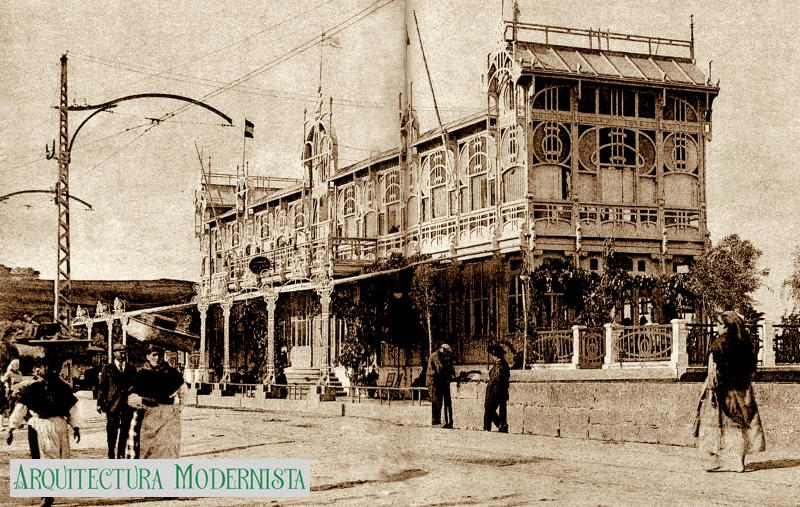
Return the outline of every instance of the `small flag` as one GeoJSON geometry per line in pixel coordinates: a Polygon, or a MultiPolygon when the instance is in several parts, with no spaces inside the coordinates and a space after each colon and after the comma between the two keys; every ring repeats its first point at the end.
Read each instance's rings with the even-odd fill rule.
{"type": "Polygon", "coordinates": [[[247,138],[252,138],[255,136],[253,135],[254,129],[254,124],[251,122],[245,119],[245,124],[244,137],[247,138]]]}

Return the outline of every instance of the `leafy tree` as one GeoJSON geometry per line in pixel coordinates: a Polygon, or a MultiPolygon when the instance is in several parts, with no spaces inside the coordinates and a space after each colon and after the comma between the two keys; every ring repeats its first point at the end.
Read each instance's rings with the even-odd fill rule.
{"type": "Polygon", "coordinates": [[[782,286],[784,293],[793,304],[792,314],[797,313],[797,307],[800,302],[800,245],[794,247],[794,249],[791,255],[793,267],[793,270],[790,276],[783,281],[782,286]]]}
{"type": "Polygon", "coordinates": [[[337,288],[332,297],[332,312],[345,321],[347,329],[337,361],[347,368],[351,382],[358,384],[367,373],[366,368],[371,362],[374,355],[380,351],[381,343],[386,336],[386,316],[388,305],[388,292],[376,279],[381,277],[375,277],[350,284],[345,288],[337,288]]]}
{"type": "Polygon", "coordinates": [[[706,311],[717,313],[728,310],[734,310],[746,315],[753,314],[755,301],[750,294],[761,286],[763,277],[769,274],[769,268],[762,269],[757,266],[762,253],[748,240],[743,240],[736,233],[725,237],[698,260],[691,271],[690,288],[706,311]]]}

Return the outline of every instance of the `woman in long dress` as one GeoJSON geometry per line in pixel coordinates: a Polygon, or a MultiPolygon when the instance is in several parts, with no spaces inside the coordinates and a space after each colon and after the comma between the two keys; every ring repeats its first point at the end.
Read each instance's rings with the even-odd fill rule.
{"type": "Polygon", "coordinates": [[[756,370],[757,357],[743,321],[735,312],[726,311],[718,319],[718,335],[709,346],[708,371],[706,382],[698,411],[698,425],[696,431],[698,447],[711,462],[707,471],[724,471],[745,472],[745,455],[765,450],[764,434],[751,383],[751,376],[756,370]]]}
{"type": "Polygon", "coordinates": [[[163,348],[150,344],[146,357],[148,361],[136,373],[128,400],[129,405],[136,409],[131,426],[126,448],[126,458],[157,459],[177,459],[180,453],[181,431],[181,411],[180,402],[181,392],[184,382],[183,375],[165,361],[163,348]]]}

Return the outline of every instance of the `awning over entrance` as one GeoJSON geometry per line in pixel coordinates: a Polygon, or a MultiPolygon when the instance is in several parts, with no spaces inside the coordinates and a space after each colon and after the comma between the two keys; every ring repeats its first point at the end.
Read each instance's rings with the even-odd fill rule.
{"type": "Polygon", "coordinates": [[[132,337],[142,342],[157,344],[169,350],[177,350],[191,352],[198,348],[200,339],[198,336],[179,331],[175,327],[175,320],[156,314],[143,314],[130,318],[126,326],[128,336],[132,337]]]}

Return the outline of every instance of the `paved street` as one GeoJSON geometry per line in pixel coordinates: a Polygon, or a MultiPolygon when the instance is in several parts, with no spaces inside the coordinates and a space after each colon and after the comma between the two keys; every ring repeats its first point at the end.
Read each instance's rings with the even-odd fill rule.
{"type": "MultiPolygon", "coordinates": [[[[134,505],[152,507],[279,505],[346,505],[519,506],[526,505],[617,506],[639,505],[666,506],[747,505],[800,506],[800,457],[774,450],[749,458],[747,474],[702,472],[694,449],[642,444],[625,444],[406,426],[349,417],[324,417],[275,412],[252,412],[184,407],[182,456],[202,458],[307,458],[311,460],[311,499],[182,499],[174,500],[56,499],[56,505],[134,505]]],[[[81,410],[89,416],[83,427],[83,441],[72,449],[74,458],[105,458],[104,420],[93,410],[94,402],[82,395],[81,410]]],[[[36,505],[36,499],[9,499],[9,471],[7,466],[0,469],[0,488],[3,505],[36,505]]],[[[10,448],[3,445],[0,459],[26,458],[27,442],[22,431],[10,448]]]]}

